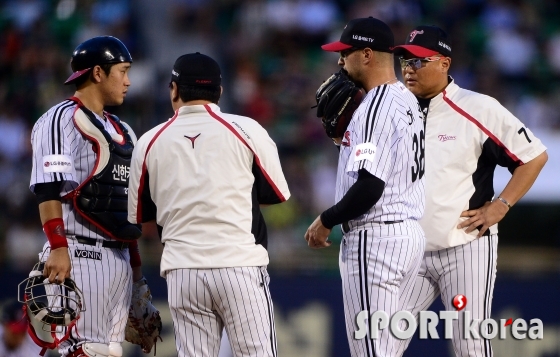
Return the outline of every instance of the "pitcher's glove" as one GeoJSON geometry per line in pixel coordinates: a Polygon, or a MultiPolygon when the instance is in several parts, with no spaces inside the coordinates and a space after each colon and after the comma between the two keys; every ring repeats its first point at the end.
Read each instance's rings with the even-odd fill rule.
{"type": "Polygon", "coordinates": [[[162,322],[158,310],[151,304],[152,296],[149,288],[147,284],[147,280],[143,277],[142,279],[134,283],[133,287],[131,303],[127,324],[125,330],[125,340],[134,344],[140,345],[144,353],[149,353],[156,342],[158,337],[161,339],[160,335],[162,328],[162,322]]]}
{"type": "Polygon", "coordinates": [[[322,123],[328,137],[333,138],[342,138],[354,112],[358,107],[362,100],[365,94],[364,90],[351,81],[344,69],[342,69],[330,77],[320,86],[316,92],[317,111],[316,116],[322,119],[322,123]]]}

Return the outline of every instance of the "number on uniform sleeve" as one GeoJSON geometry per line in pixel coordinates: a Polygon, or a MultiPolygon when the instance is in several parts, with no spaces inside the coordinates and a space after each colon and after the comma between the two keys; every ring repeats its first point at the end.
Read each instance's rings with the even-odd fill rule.
{"type": "Polygon", "coordinates": [[[412,148],[414,152],[414,159],[415,165],[411,167],[412,178],[412,182],[414,182],[418,179],[422,179],[425,172],[425,135],[423,129],[420,132],[420,139],[415,132],[413,138],[412,148]]]}
{"type": "Polygon", "coordinates": [[[525,128],[523,126],[520,130],[519,128],[518,134],[519,134],[523,133],[525,136],[528,142],[531,143],[531,139],[529,137],[525,128]]]}

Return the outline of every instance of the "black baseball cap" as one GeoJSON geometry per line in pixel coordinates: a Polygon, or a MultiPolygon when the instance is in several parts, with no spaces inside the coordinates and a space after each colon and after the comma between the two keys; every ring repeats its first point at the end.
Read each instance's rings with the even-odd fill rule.
{"type": "Polygon", "coordinates": [[[217,86],[221,86],[221,71],[217,62],[209,56],[197,52],[183,55],[176,60],[173,68],[171,81],[175,82],[179,85],[204,86],[204,87],[217,86]]]}
{"type": "Polygon", "coordinates": [[[451,42],[446,32],[437,26],[419,26],[410,32],[406,39],[405,44],[394,47],[394,53],[398,55],[406,51],[417,57],[428,57],[440,54],[447,57],[451,57],[451,42]]]}
{"type": "Polygon", "coordinates": [[[320,47],[326,51],[337,52],[352,48],[370,48],[373,50],[383,52],[391,52],[394,45],[394,36],[389,26],[382,21],[373,17],[361,18],[352,20],[345,26],[339,41],[333,42],[320,47]]]}

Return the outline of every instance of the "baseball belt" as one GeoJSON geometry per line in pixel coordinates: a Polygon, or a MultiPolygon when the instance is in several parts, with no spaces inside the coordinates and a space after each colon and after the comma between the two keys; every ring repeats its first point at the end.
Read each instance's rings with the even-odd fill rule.
{"type": "MultiPolygon", "coordinates": [[[[396,221],[391,221],[373,222],[374,223],[382,223],[387,225],[401,223],[404,221],[402,220],[394,220],[396,221]]],[[[344,233],[347,233],[350,229],[348,222],[348,221],[341,223],[342,227],[342,229],[344,233]]]]}
{"type": "MultiPolygon", "coordinates": [[[[102,240],[102,247],[109,248],[120,249],[120,250],[128,248],[129,244],[126,242],[110,240],[102,240]]],[[[98,239],[85,237],[81,236],[76,236],[75,238],[79,243],[94,246],[98,243],[98,239]]]]}

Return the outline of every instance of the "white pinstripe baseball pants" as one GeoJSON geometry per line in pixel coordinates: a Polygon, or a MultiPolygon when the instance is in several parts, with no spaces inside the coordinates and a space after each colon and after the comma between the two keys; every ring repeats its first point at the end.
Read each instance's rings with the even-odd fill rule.
{"type": "Polygon", "coordinates": [[[277,351],[272,300],[269,291],[269,277],[266,267],[239,267],[212,269],[179,269],[168,271],[166,275],[169,303],[174,325],[176,345],[179,357],[218,357],[223,327],[226,329],[234,356],[239,357],[277,357],[277,351]]]}
{"type": "MultiPolygon", "coordinates": [[[[127,323],[132,291],[132,270],[130,266],[128,249],[103,248],[100,241],[94,246],[82,244],[73,239],[68,239],[70,257],[72,266],[71,277],[83,293],[85,311],[82,311],[76,325],[76,330],[72,330],[70,338],[59,345],[59,352],[64,356],[73,351],[84,342],[102,343],[107,345],[111,342],[123,343],[125,335],[125,327],[127,323]],[[100,260],[76,257],[76,250],[82,250],[99,253],[100,260]]],[[[46,242],[42,255],[42,261],[46,261],[50,251],[50,246],[46,242]]],[[[51,293],[64,293],[56,290],[62,288],[49,286],[54,289],[51,293]]]]}
{"type": "MultiPolygon", "coordinates": [[[[453,345],[456,356],[465,357],[489,357],[493,356],[492,348],[489,340],[483,339],[463,339],[464,317],[463,311],[467,310],[471,312],[471,319],[483,320],[490,317],[494,285],[496,276],[497,248],[498,237],[495,233],[489,237],[485,236],[462,245],[442,250],[426,252],[419,272],[415,282],[408,308],[416,317],[421,310],[427,310],[439,295],[447,311],[456,311],[451,302],[457,294],[465,295],[467,299],[467,305],[464,310],[459,313],[459,319],[453,321],[453,345]]],[[[400,350],[404,350],[411,341],[407,340],[402,342],[400,350]]]]}
{"type": "Polygon", "coordinates": [[[350,231],[344,235],[340,253],[340,267],[343,286],[343,295],[346,326],[351,355],[355,357],[387,357],[400,356],[397,351],[400,341],[391,335],[388,328],[380,331],[379,339],[370,339],[369,327],[365,338],[358,340],[354,339],[354,333],[357,329],[356,316],[360,311],[367,310],[369,315],[377,311],[385,311],[390,317],[396,312],[404,309],[408,302],[415,278],[418,272],[424,251],[425,241],[424,233],[417,221],[409,220],[401,223],[373,225],[371,229],[350,231]]]}

